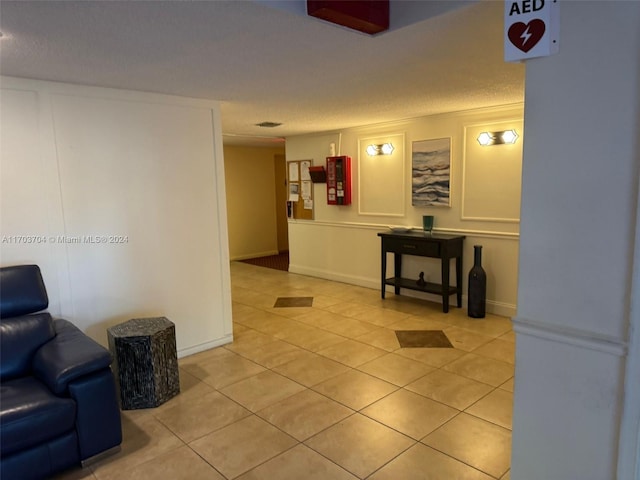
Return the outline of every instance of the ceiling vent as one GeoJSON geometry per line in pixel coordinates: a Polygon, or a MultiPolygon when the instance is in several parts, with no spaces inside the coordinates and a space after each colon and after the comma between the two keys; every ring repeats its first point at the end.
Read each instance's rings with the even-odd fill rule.
{"type": "Polygon", "coordinates": [[[257,126],[265,128],[273,128],[282,125],[282,123],[265,121],[257,124],[255,125],[257,126]]]}

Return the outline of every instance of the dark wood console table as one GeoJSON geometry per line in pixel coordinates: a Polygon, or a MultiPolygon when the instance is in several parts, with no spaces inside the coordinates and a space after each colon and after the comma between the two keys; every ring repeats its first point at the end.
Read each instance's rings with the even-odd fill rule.
{"type": "Polygon", "coordinates": [[[458,236],[430,233],[425,233],[421,231],[410,231],[406,233],[377,233],[381,240],[381,297],[385,299],[385,285],[393,285],[397,296],[401,288],[442,295],[443,312],[447,313],[449,309],[449,295],[457,294],[457,307],[462,307],[462,274],[463,244],[464,236],[458,236]],[[410,255],[435,258],[441,259],[441,270],[442,284],[426,282],[421,284],[415,279],[402,278],[402,255],[410,255]],[[394,253],[394,277],[386,279],[387,253],[394,253]],[[456,287],[449,286],[450,272],[450,261],[454,257],[456,261],[456,287]]]}

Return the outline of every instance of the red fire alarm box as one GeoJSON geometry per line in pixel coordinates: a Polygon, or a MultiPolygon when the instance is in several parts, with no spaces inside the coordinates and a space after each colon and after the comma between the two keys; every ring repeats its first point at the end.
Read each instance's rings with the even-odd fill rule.
{"type": "Polygon", "coordinates": [[[351,158],[348,156],[336,156],[334,157],[327,157],[326,162],[327,177],[326,181],[327,185],[327,203],[330,205],[351,205],[351,158]]]}

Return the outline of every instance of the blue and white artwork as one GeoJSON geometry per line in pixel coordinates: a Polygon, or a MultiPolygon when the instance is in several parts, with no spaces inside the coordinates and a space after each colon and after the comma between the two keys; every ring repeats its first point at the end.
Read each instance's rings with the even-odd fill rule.
{"type": "Polygon", "coordinates": [[[445,138],[412,142],[412,206],[450,206],[450,174],[451,152],[451,138],[445,138]]]}

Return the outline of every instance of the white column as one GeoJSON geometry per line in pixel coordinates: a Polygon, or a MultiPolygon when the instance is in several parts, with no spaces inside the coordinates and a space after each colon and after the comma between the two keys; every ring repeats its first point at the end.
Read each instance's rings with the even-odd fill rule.
{"type": "Polygon", "coordinates": [[[514,320],[517,338],[512,467],[511,478],[522,480],[557,479],[614,479],[623,450],[619,437],[628,442],[631,435],[621,435],[621,417],[634,418],[633,408],[623,409],[630,320],[638,181],[640,114],[640,2],[561,2],[560,54],[527,61],[526,71],[525,118],[518,311],[514,320]]]}

